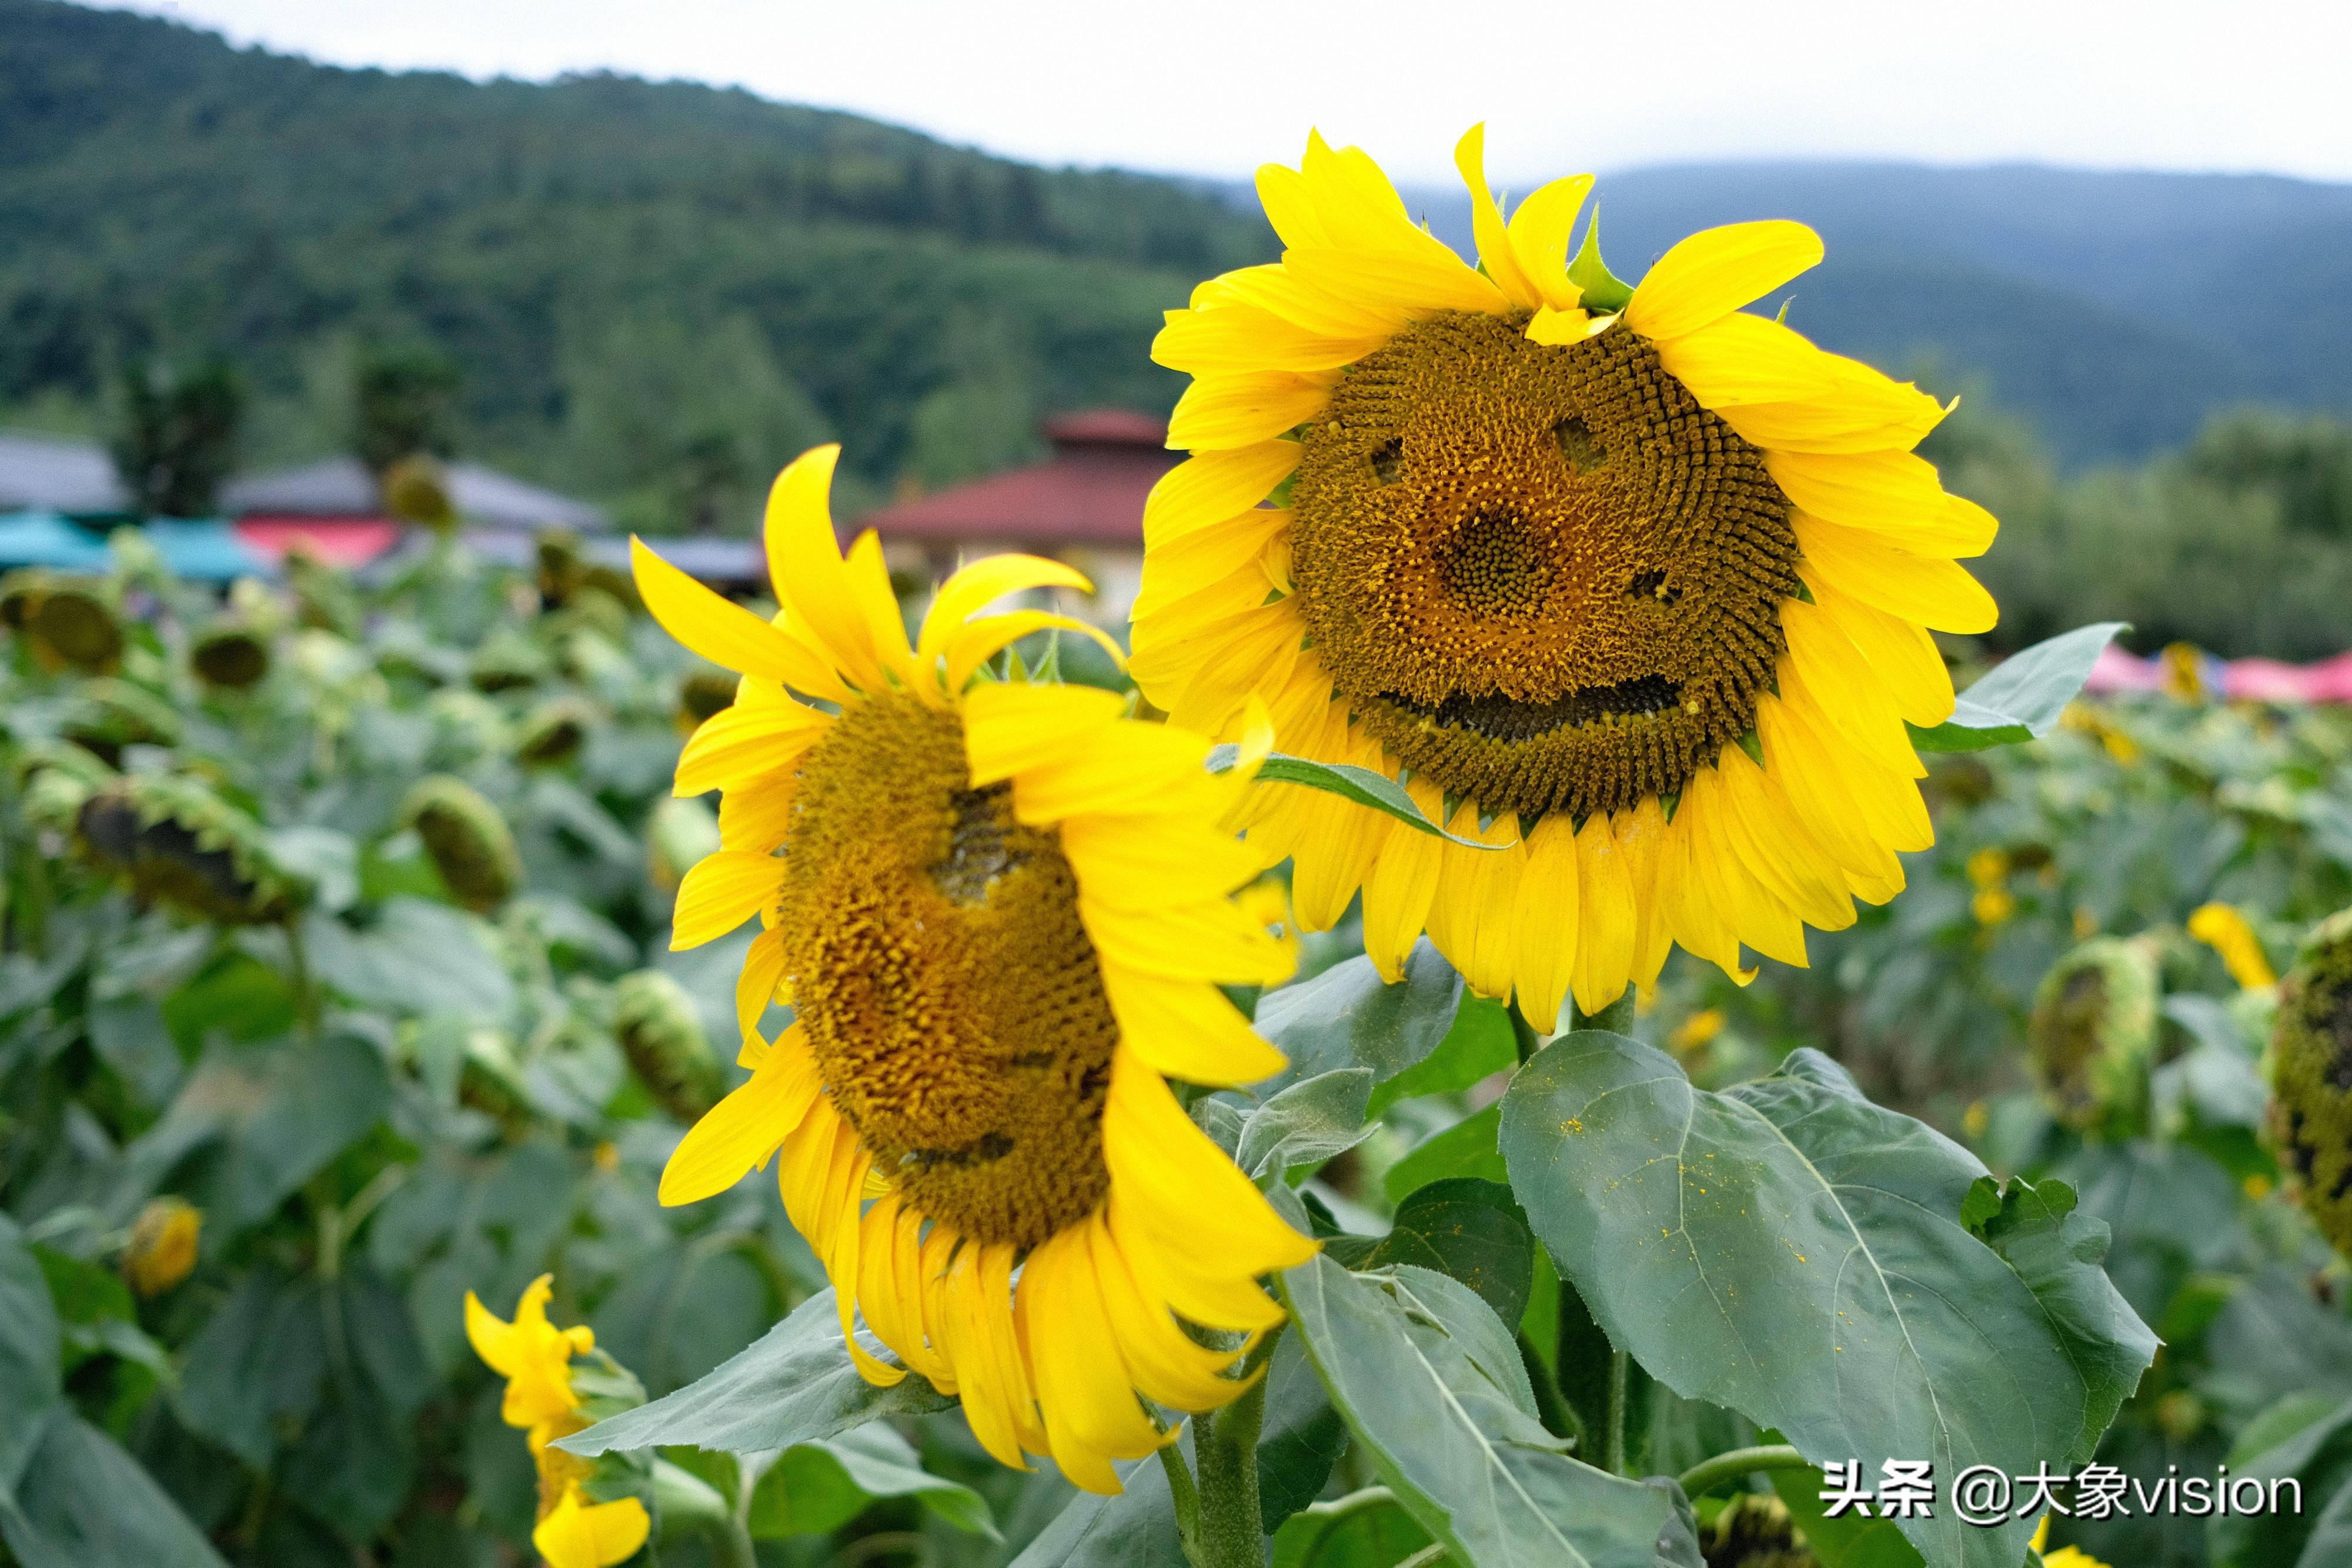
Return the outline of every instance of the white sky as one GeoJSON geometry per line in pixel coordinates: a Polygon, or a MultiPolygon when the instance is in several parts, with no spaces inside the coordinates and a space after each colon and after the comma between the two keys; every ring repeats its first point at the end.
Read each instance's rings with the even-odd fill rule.
{"type": "Polygon", "coordinates": [[[533,78],[600,68],[744,87],[770,98],[851,110],[1023,159],[1239,177],[1268,158],[1293,160],[1309,125],[1372,151],[1402,183],[1451,182],[1450,148],[1464,127],[1486,120],[1490,179],[1516,190],[1566,169],[1776,156],[1869,157],[1960,163],[2019,159],[2088,166],[2263,171],[2352,180],[2352,4],[2343,0],[2034,0],[1926,5],[1915,0],[1444,0],[1419,5],[1218,0],[1148,6],[1111,0],[128,0],[127,5],[327,62],[533,78]]]}

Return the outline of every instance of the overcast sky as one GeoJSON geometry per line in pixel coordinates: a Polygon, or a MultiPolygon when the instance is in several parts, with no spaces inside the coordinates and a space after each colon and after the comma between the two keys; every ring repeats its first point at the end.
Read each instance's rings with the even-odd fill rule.
{"type": "Polygon", "coordinates": [[[1226,0],[1150,5],[1111,0],[138,0],[127,5],[326,62],[533,78],[599,68],[743,87],[774,99],[847,109],[1023,159],[1238,177],[1269,158],[1293,160],[1309,125],[1370,149],[1402,182],[1451,181],[1450,147],[1468,122],[1488,120],[1489,176],[1514,190],[1557,172],[1673,161],[1793,156],[1865,157],[1964,163],[2019,159],[2088,166],[2273,172],[2352,180],[2352,5],[2344,0],[2044,0],[1927,5],[1911,0],[1786,0],[1778,5],[1695,0],[1439,0],[1416,5],[1226,0]]]}

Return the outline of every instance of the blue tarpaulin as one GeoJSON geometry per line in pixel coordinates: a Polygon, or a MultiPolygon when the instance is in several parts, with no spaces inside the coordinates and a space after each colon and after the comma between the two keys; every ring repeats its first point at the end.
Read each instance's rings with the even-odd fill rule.
{"type": "MultiPolygon", "coordinates": [[[[276,574],[273,564],[245,543],[226,520],[153,518],[140,526],[174,575],[189,580],[224,582],[244,576],[268,577],[276,574]]],[[[80,526],[53,512],[22,512],[0,516],[0,570],[33,565],[68,571],[105,571],[112,562],[104,534],[80,526]]]]}
{"type": "Polygon", "coordinates": [[[26,512],[0,516],[0,570],[36,566],[71,571],[105,570],[111,559],[102,538],[53,513],[26,512]]]}

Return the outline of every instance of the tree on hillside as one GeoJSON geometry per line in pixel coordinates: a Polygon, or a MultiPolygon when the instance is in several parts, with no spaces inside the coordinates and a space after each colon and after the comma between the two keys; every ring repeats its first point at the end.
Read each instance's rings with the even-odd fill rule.
{"type": "Polygon", "coordinates": [[[422,454],[444,459],[455,455],[460,373],[457,365],[439,351],[424,346],[373,349],[363,357],[355,377],[352,450],[378,476],[404,458],[422,454]]]}
{"type": "Polygon", "coordinates": [[[183,375],[159,358],[126,365],[120,378],[120,400],[110,451],[137,515],[194,517],[212,512],[220,486],[233,469],[245,393],[242,379],[227,362],[215,359],[183,375]]]}

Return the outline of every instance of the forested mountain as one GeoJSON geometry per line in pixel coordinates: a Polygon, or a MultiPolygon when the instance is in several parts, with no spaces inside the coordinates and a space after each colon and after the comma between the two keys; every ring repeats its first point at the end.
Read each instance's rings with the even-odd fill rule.
{"type": "Polygon", "coordinates": [[[1263,223],[1160,179],[1029,168],[864,120],[697,86],[599,77],[540,85],[321,68],[152,18],[34,0],[0,0],[0,405],[96,403],[123,357],[158,348],[182,359],[226,351],[254,383],[253,456],[299,456],[339,442],[352,356],[365,343],[424,341],[447,351],[464,371],[467,444],[478,455],[594,495],[661,488],[669,471],[715,461],[765,466],[827,434],[845,438],[850,466],[875,486],[905,473],[931,483],[1001,464],[1028,449],[1039,411],[1103,401],[1166,407],[1180,383],[1144,357],[1160,312],[1207,272],[1266,256],[1274,242],[1263,223]]]}
{"type": "MultiPolygon", "coordinates": [[[[846,443],[849,503],[999,466],[1032,451],[1040,412],[1103,401],[1165,408],[1181,384],[1145,358],[1160,314],[1209,271],[1271,256],[1275,242],[1241,187],[1114,172],[1033,169],[873,121],[698,86],[604,76],[536,84],[325,68],[148,17],[39,0],[0,0],[0,421],[101,426],[120,366],[155,351],[182,365],[226,354],[248,382],[247,461],[303,458],[345,443],[353,366],[371,350],[436,347],[463,371],[462,444],[471,455],[619,506],[625,517],[662,527],[717,488],[736,517],[778,458],[827,435],[846,443]]],[[[1990,395],[2074,466],[2177,448],[2214,412],[2252,402],[2305,409],[2352,409],[2352,188],[2271,179],[1846,164],[1758,164],[1655,169],[1604,177],[1599,197],[1609,255],[1628,276],[1683,232],[1753,216],[1797,215],[1823,230],[1832,259],[1797,285],[1791,321],[1823,342],[1990,395]]],[[[1442,235],[1467,244],[1459,191],[1409,192],[1442,235]]]]}

